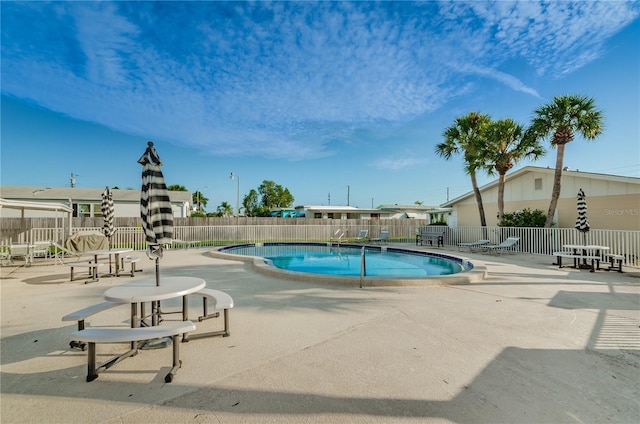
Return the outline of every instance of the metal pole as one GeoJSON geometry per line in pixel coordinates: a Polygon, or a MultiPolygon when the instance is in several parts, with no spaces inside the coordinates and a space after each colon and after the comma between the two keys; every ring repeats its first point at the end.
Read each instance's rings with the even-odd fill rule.
{"type": "Polygon", "coordinates": [[[236,211],[237,225],[239,225],[239,219],[240,209],[239,205],[240,193],[240,177],[232,172],[231,173],[229,178],[232,180],[237,179],[237,192],[236,207],[236,211]]]}
{"type": "Polygon", "coordinates": [[[239,205],[240,191],[240,178],[241,177],[237,176],[237,200],[236,204],[237,214],[237,225],[239,225],[239,219],[240,209],[239,205]]]}
{"type": "Polygon", "coordinates": [[[365,247],[363,246],[361,250],[361,263],[360,282],[360,288],[364,287],[363,286],[363,281],[364,277],[366,274],[366,266],[365,251],[365,247]]]}

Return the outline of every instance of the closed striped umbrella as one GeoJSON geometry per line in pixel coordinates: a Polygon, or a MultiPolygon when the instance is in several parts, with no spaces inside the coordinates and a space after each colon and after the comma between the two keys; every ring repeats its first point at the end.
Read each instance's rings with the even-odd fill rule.
{"type": "Polygon", "coordinates": [[[109,244],[111,244],[111,239],[115,232],[114,221],[114,210],[113,195],[111,190],[107,186],[102,194],[102,199],[101,208],[103,216],[104,221],[103,230],[104,235],[109,239],[109,244]]]}
{"type": "Polygon", "coordinates": [[[587,215],[587,209],[586,196],[583,190],[580,188],[577,197],[577,212],[578,214],[576,222],[575,227],[578,231],[582,232],[584,236],[584,243],[586,246],[586,233],[590,231],[590,227],[587,215]]]}
{"type": "Polygon", "coordinates": [[[159,276],[158,259],[162,257],[163,251],[163,245],[171,243],[173,235],[173,215],[169,195],[161,169],[162,162],[153,146],[153,142],[149,141],[146,151],[138,161],[143,166],[141,196],[141,216],[146,237],[149,248],[147,254],[151,259],[156,259],[156,281],[159,285],[159,276]]]}

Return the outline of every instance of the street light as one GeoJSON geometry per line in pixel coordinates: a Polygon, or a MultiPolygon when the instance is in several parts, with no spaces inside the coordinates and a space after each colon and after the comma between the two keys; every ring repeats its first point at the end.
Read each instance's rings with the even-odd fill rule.
{"type": "Polygon", "coordinates": [[[232,180],[236,179],[237,181],[237,203],[236,201],[237,218],[239,221],[240,206],[239,208],[240,188],[240,177],[232,172],[231,172],[230,176],[230,180],[232,180]]]}

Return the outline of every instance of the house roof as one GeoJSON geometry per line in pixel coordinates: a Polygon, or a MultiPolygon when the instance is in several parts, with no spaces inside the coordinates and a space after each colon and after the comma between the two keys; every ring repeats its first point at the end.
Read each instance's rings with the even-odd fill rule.
{"type": "Polygon", "coordinates": [[[296,210],[302,209],[310,211],[329,212],[338,212],[347,213],[351,212],[356,213],[373,213],[390,212],[377,209],[373,209],[359,208],[353,206],[335,205],[300,205],[295,207],[296,210]]]}
{"type": "Polygon", "coordinates": [[[66,205],[59,203],[29,202],[31,201],[16,201],[0,198],[0,209],[3,208],[15,209],[24,210],[47,210],[54,211],[73,212],[72,208],[66,205]]]}
{"type": "MultiPolygon", "coordinates": [[[[615,175],[598,173],[592,173],[575,170],[565,169],[563,175],[567,173],[578,174],[583,177],[592,179],[627,183],[640,184],[640,178],[634,177],[619,176],[615,175]]],[[[547,167],[547,168],[531,166],[527,166],[505,175],[505,182],[518,178],[525,174],[530,172],[547,173],[551,175],[555,174],[555,169],[547,167]]],[[[474,196],[474,192],[470,191],[441,205],[443,207],[450,207],[461,201],[474,196]]],[[[499,181],[497,179],[480,187],[479,190],[482,191],[497,186],[499,181]]]]}
{"type": "Polygon", "coordinates": [[[427,212],[434,209],[438,208],[437,206],[433,206],[415,205],[417,204],[409,205],[401,205],[395,204],[393,205],[380,205],[377,209],[384,210],[392,210],[400,212],[401,211],[416,211],[427,212]]]}
{"type": "MultiPolygon", "coordinates": [[[[12,200],[44,202],[51,201],[60,201],[67,202],[71,199],[76,202],[81,201],[92,201],[101,200],[101,196],[105,188],[82,188],[60,187],[28,186],[0,186],[0,195],[5,199],[12,200]]],[[[123,203],[140,201],[140,190],[134,189],[128,190],[116,189],[112,189],[114,202],[119,202],[123,203]]],[[[172,202],[191,202],[192,197],[191,192],[170,191],[169,196],[172,202]]]]}

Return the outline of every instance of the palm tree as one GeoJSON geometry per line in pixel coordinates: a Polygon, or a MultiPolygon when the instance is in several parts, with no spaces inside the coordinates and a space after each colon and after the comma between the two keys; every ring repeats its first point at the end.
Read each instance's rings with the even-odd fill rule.
{"type": "Polygon", "coordinates": [[[192,195],[192,201],[195,206],[196,206],[196,212],[199,213],[204,213],[204,211],[209,199],[204,196],[199,190],[196,190],[192,195]]]}
{"type": "Polygon", "coordinates": [[[484,147],[481,156],[484,156],[486,161],[486,168],[489,175],[493,175],[495,170],[499,176],[498,183],[498,217],[499,225],[504,224],[504,194],[505,176],[508,171],[522,159],[537,159],[544,155],[546,151],[536,139],[524,137],[525,133],[524,127],[509,118],[494,121],[490,124],[486,132],[487,143],[484,147]]]}
{"type": "Polygon", "coordinates": [[[221,217],[233,216],[233,212],[234,212],[233,208],[228,202],[224,201],[217,207],[217,215],[221,217]]]}
{"type": "Polygon", "coordinates": [[[552,147],[557,148],[557,154],[553,188],[549,207],[545,224],[545,228],[550,228],[552,223],[561,189],[561,183],[565,145],[573,140],[576,133],[588,140],[594,139],[603,132],[603,116],[601,111],[596,109],[593,98],[577,95],[555,96],[551,103],[542,106],[534,111],[534,118],[527,136],[539,140],[549,138],[552,147]]]}
{"type": "Polygon", "coordinates": [[[478,206],[481,224],[484,228],[486,225],[486,220],[480,191],[477,184],[476,171],[483,167],[484,163],[483,159],[479,154],[485,141],[484,133],[491,121],[489,115],[471,112],[468,115],[456,118],[455,123],[451,126],[445,129],[444,134],[445,141],[436,146],[436,153],[448,160],[455,153],[463,153],[465,162],[465,171],[470,175],[473,188],[478,206]]]}

